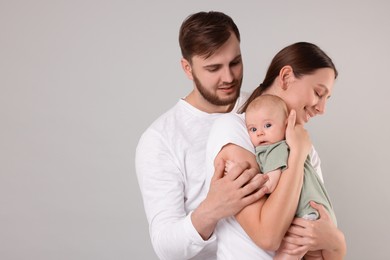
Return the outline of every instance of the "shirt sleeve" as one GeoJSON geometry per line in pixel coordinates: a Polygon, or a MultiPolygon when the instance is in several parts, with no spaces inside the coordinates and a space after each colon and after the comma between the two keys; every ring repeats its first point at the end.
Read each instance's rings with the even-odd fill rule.
{"type": "Polygon", "coordinates": [[[156,253],[160,259],[174,260],[177,259],[188,259],[196,255],[207,245],[215,241],[214,235],[206,241],[203,240],[192,224],[191,215],[186,213],[184,202],[184,184],[183,177],[175,160],[173,155],[165,141],[157,131],[147,131],[141,138],[138,144],[136,152],[136,170],[139,184],[143,198],[144,206],[149,225],[150,233],[152,244],[156,253]]]}
{"type": "Polygon", "coordinates": [[[224,146],[231,143],[242,147],[255,154],[254,147],[250,141],[250,139],[246,129],[244,118],[244,114],[229,113],[223,115],[216,120],[213,124],[209,136],[206,152],[206,185],[210,185],[211,179],[214,173],[214,162],[215,158],[224,146]]]}
{"type": "Polygon", "coordinates": [[[314,147],[313,145],[310,154],[310,160],[311,164],[315,170],[321,181],[324,182],[324,181],[321,168],[321,161],[319,156],[317,152],[314,147]]]}

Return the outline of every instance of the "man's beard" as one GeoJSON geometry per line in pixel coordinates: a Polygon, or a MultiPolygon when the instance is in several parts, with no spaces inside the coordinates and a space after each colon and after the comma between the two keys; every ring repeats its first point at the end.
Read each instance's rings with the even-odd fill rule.
{"type": "Polygon", "coordinates": [[[210,103],[217,106],[224,106],[229,105],[235,103],[238,97],[239,97],[242,80],[242,78],[239,80],[234,80],[233,83],[232,83],[228,85],[234,86],[235,90],[235,94],[230,97],[223,99],[219,98],[217,95],[212,93],[203,86],[195,74],[193,72],[193,79],[198,91],[199,91],[203,98],[209,102],[210,103]]]}

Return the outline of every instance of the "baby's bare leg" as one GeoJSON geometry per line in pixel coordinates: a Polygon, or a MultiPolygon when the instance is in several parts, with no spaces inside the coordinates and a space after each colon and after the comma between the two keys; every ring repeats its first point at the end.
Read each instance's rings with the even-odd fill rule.
{"type": "Polygon", "coordinates": [[[237,163],[233,161],[229,160],[228,159],[225,163],[225,174],[228,174],[231,169],[235,166],[237,165],[237,163]]]}
{"type": "Polygon", "coordinates": [[[272,259],[277,260],[298,260],[302,259],[302,257],[306,254],[298,255],[291,255],[283,252],[282,249],[287,246],[291,246],[291,244],[289,245],[287,245],[287,243],[283,241],[282,242],[282,243],[278,250],[277,250],[274,258],[272,259]]]}

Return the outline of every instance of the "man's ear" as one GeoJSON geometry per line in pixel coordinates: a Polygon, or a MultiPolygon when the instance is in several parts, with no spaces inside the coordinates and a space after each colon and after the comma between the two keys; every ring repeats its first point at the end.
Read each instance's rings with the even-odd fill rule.
{"type": "Polygon", "coordinates": [[[192,69],[190,62],[184,58],[181,59],[181,64],[184,71],[187,76],[190,80],[193,80],[192,69]]]}
{"type": "Polygon", "coordinates": [[[283,90],[287,90],[287,89],[290,85],[295,79],[293,68],[289,65],[287,65],[281,68],[279,75],[279,84],[282,88],[283,90]]]}

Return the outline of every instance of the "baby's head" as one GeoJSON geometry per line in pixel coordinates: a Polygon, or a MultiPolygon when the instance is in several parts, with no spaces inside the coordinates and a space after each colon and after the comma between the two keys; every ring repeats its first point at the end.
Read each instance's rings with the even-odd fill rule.
{"type": "Polygon", "coordinates": [[[271,144],[281,141],[285,138],[285,130],[287,125],[288,109],[284,101],[278,96],[265,94],[267,95],[261,95],[254,99],[248,106],[245,113],[246,126],[252,143],[255,146],[271,144]]]}

